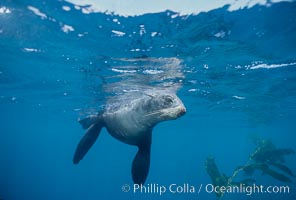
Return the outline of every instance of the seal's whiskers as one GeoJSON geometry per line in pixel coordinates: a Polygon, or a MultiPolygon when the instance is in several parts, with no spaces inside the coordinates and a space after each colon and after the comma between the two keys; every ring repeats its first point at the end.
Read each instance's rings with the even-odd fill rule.
{"type": "Polygon", "coordinates": [[[160,111],[154,111],[156,112],[151,112],[144,115],[142,116],[145,117],[149,117],[149,116],[161,113],[160,111]]]}

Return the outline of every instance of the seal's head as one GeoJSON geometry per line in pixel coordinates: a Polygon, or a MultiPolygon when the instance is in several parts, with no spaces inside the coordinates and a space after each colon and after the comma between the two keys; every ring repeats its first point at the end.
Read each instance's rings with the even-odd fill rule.
{"type": "Polygon", "coordinates": [[[161,93],[163,94],[158,93],[160,94],[147,95],[150,97],[144,102],[143,106],[143,110],[147,111],[144,113],[144,117],[151,118],[153,115],[154,122],[157,123],[162,122],[160,121],[172,120],[176,119],[180,117],[186,113],[186,109],[184,105],[180,99],[175,94],[171,93],[161,93]]]}

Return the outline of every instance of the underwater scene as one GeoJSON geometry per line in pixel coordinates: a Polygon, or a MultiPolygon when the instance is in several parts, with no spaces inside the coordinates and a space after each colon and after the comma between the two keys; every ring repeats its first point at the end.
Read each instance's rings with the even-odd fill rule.
{"type": "Polygon", "coordinates": [[[234,9],[228,4],[200,12],[185,14],[170,9],[133,15],[123,15],[110,11],[96,12],[91,5],[66,1],[1,0],[0,5],[0,200],[50,200],[149,199],[214,199],[274,199],[291,200],[296,198],[296,157],[295,153],[296,105],[296,1],[268,1],[234,9]]]}

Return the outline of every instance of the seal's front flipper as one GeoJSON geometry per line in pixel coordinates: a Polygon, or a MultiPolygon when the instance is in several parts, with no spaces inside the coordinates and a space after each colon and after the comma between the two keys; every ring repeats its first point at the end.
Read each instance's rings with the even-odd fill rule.
{"type": "Polygon", "coordinates": [[[78,144],[74,155],[73,162],[74,164],[78,164],[80,160],[82,160],[91,147],[95,142],[98,137],[101,130],[103,126],[102,123],[98,123],[98,122],[91,125],[90,125],[85,134],[82,138],[78,144]]]}
{"type": "Polygon", "coordinates": [[[89,128],[92,124],[96,123],[99,119],[98,115],[89,115],[89,116],[83,119],[78,120],[78,121],[82,126],[83,129],[85,129],[89,128]]]}
{"type": "MultiPolygon", "coordinates": [[[[149,172],[150,162],[150,155],[151,143],[151,139],[148,140],[144,142],[146,143],[142,145],[139,145],[139,148],[137,153],[133,161],[132,166],[132,177],[135,184],[144,184],[149,172]]],[[[151,133],[149,137],[151,138],[151,133]]]]}

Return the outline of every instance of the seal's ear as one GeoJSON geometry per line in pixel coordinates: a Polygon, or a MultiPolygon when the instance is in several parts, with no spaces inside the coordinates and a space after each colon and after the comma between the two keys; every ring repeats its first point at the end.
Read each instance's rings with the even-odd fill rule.
{"type": "Polygon", "coordinates": [[[155,98],[155,96],[150,94],[144,93],[143,94],[152,98],[155,98]]]}
{"type": "Polygon", "coordinates": [[[80,160],[84,159],[83,158],[95,142],[98,137],[103,126],[103,123],[99,121],[98,121],[95,123],[91,124],[88,128],[86,132],[78,144],[73,158],[73,162],[74,164],[78,164],[80,160]]]}
{"type": "Polygon", "coordinates": [[[150,163],[151,141],[151,133],[152,132],[148,133],[149,137],[147,140],[145,140],[144,144],[141,144],[137,147],[139,147],[138,151],[133,161],[132,166],[132,177],[135,184],[144,184],[148,175],[149,171],[150,163]]]}

